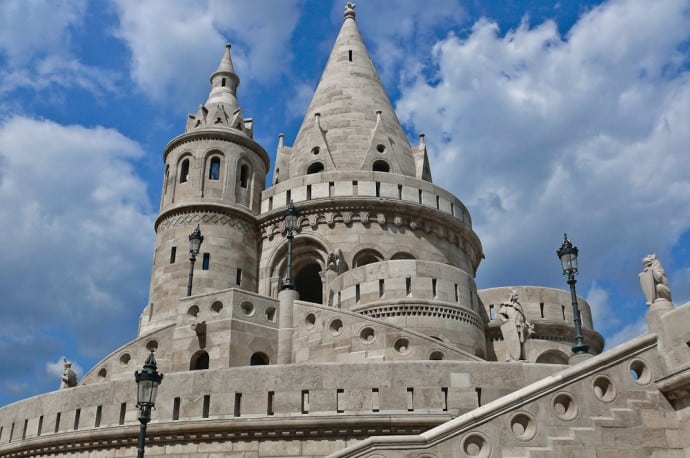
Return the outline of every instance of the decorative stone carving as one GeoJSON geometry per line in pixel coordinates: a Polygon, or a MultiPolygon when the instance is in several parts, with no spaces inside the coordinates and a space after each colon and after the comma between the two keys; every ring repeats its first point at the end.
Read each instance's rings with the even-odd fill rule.
{"type": "Polygon", "coordinates": [[[505,348],[505,361],[518,361],[524,359],[524,343],[530,336],[534,334],[534,327],[526,318],[522,306],[519,301],[517,292],[512,289],[509,301],[501,303],[498,310],[497,318],[501,324],[500,326],[503,337],[505,348]]]}
{"type": "Polygon", "coordinates": [[[660,301],[671,302],[671,292],[669,283],[664,269],[660,261],[656,258],[656,254],[653,253],[643,258],[642,263],[644,267],[643,271],[639,274],[640,282],[648,306],[660,301]]]}
{"type": "Polygon", "coordinates": [[[341,249],[337,249],[328,254],[327,263],[327,269],[334,272],[338,275],[346,271],[347,270],[347,266],[344,260],[344,256],[341,249]]]}
{"type": "Polygon", "coordinates": [[[75,387],[77,384],[77,380],[76,373],[71,369],[72,363],[67,360],[63,358],[63,365],[64,363],[63,373],[61,377],[61,382],[60,389],[65,389],[75,387]]]}

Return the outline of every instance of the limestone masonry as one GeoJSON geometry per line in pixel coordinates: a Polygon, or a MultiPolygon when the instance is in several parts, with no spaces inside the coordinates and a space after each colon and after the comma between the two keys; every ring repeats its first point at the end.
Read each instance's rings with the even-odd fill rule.
{"type": "Polygon", "coordinates": [[[138,338],[113,351],[77,382],[67,368],[63,389],[0,407],[0,456],[135,456],[139,427],[134,376],[152,349],[164,378],[148,430],[146,449],[147,456],[242,457],[690,457],[690,303],[675,308],[661,264],[650,256],[640,277],[648,305],[648,333],[603,353],[603,338],[594,328],[588,303],[578,297],[584,337],[590,354],[572,354],[575,330],[570,292],[534,286],[504,286],[478,291],[474,279],[484,253],[467,208],[457,197],[434,184],[423,135],[411,146],[383,87],[357,27],[354,6],[348,3],[339,35],[292,147],[281,136],[273,166],[274,183],[265,189],[270,156],[253,138],[253,119],[245,118],[238,97],[239,83],[228,45],[216,71],[211,74],[209,98],[186,120],[186,129],[163,149],[164,173],[149,299],[140,317],[138,338]],[[288,272],[288,242],[284,214],[291,201],[299,212],[292,248],[292,276],[296,289],[283,288],[288,272]],[[204,238],[193,269],[192,296],[187,296],[190,266],[189,235],[198,226],[204,238]]]}

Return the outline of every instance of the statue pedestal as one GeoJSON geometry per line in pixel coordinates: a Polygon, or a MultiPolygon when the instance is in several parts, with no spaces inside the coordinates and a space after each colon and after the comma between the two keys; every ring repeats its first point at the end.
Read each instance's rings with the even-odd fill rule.
{"type": "Polygon", "coordinates": [[[661,330],[660,325],[660,321],[662,316],[671,311],[674,310],[674,306],[672,302],[671,302],[666,299],[657,299],[648,307],[648,311],[646,316],[649,332],[658,332],[661,330]]]}

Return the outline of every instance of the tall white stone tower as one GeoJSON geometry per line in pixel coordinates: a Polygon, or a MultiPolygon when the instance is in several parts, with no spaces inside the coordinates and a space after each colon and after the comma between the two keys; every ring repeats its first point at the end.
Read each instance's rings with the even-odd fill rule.
{"type": "Polygon", "coordinates": [[[269,165],[269,158],[264,149],[253,140],[253,120],[244,117],[237,99],[237,90],[240,80],[234,69],[228,44],[218,68],[210,77],[211,90],[207,101],[198,107],[197,113],[188,117],[185,132],[170,141],[162,152],[165,168],[160,213],[155,223],[156,241],[148,305],[141,316],[139,334],[143,335],[175,322],[178,299],[186,294],[189,269],[189,236],[198,224],[204,239],[194,270],[193,295],[235,287],[255,291],[257,286],[257,228],[256,217],[260,210],[260,196],[265,186],[265,178],[269,165]]]}

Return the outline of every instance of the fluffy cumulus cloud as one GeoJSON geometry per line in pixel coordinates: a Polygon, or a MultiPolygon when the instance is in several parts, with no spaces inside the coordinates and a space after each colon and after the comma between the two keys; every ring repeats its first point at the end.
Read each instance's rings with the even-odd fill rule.
{"type": "Polygon", "coordinates": [[[84,357],[99,357],[133,336],[136,329],[136,315],[146,302],[152,240],[152,211],[144,183],[133,170],[133,163],[144,154],[138,144],[114,130],[100,127],[65,126],[45,120],[16,116],[0,123],[0,224],[4,229],[3,262],[0,266],[0,286],[6,306],[0,308],[0,366],[14,370],[1,372],[0,385],[11,391],[19,374],[35,373],[41,381],[47,375],[43,367],[34,367],[37,361],[53,360],[68,349],[84,357]]]}
{"type": "Polygon", "coordinates": [[[155,0],[143,2],[135,0],[113,0],[119,17],[119,25],[114,33],[125,42],[131,53],[131,75],[133,80],[142,91],[154,100],[182,104],[185,110],[198,103],[203,94],[195,89],[198,85],[189,83],[204,80],[220,61],[226,40],[232,42],[233,63],[240,77],[251,75],[251,81],[271,81],[286,71],[291,57],[288,46],[290,37],[299,16],[296,0],[276,2],[268,0],[245,0],[229,2],[217,0],[171,2],[164,0],[155,0]]]}
{"type": "Polygon", "coordinates": [[[469,206],[487,255],[478,275],[483,287],[507,283],[562,285],[555,253],[564,231],[568,230],[581,252],[580,290],[602,306],[594,310],[604,321],[623,304],[608,304],[608,289],[615,283],[617,298],[627,295],[636,299],[634,315],[644,314],[644,303],[636,281],[641,256],[655,250],[668,265],[673,264],[672,246],[690,226],[690,178],[687,172],[687,146],[690,142],[690,78],[687,42],[690,37],[690,17],[686,0],[672,0],[650,4],[632,0],[613,0],[584,13],[564,37],[552,21],[531,26],[526,20],[516,30],[502,31],[491,20],[478,20],[465,37],[451,34],[433,46],[433,64],[419,68],[416,77],[401,87],[402,96],[397,105],[399,115],[414,131],[426,131],[435,181],[453,191],[469,206]]]}
{"type": "Polygon", "coordinates": [[[31,88],[35,90],[43,90],[60,86],[66,88],[78,88],[100,95],[115,90],[117,75],[82,63],[72,52],[72,36],[74,31],[82,27],[87,13],[87,4],[86,0],[63,1],[35,0],[31,1],[15,0],[6,0],[0,3],[0,95],[22,88],[31,88]]]}

